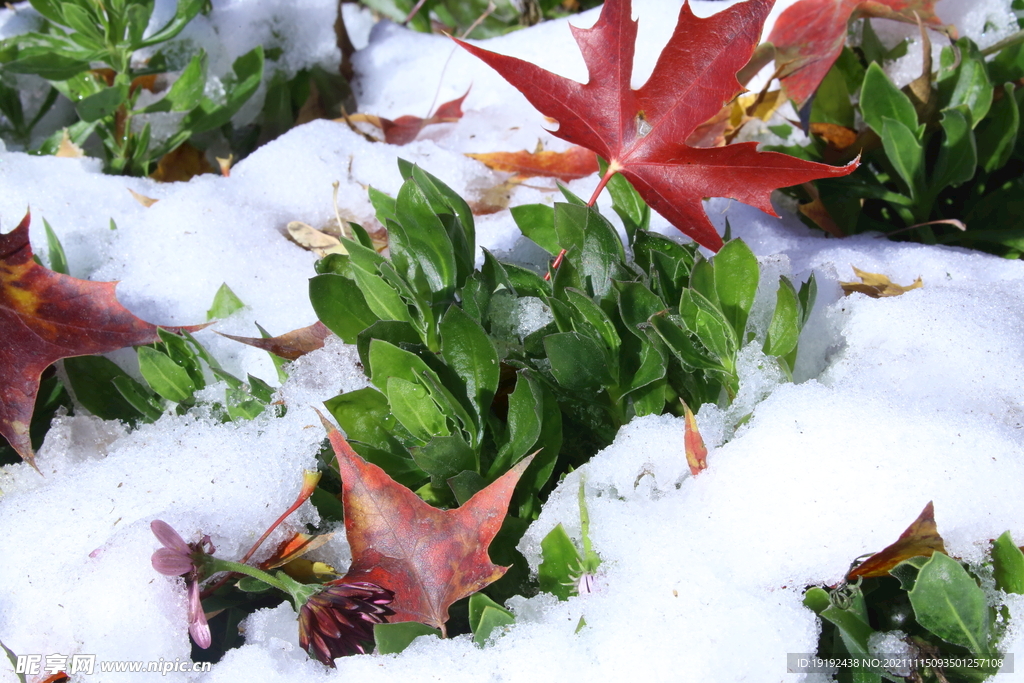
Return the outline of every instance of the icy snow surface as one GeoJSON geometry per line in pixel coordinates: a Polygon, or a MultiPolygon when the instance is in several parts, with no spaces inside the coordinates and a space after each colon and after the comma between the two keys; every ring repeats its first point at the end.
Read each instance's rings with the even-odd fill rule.
{"type": "MultiPolygon", "coordinates": [[[[585,680],[800,681],[785,669],[786,653],[815,650],[816,617],[800,605],[804,586],[838,581],[856,556],[887,546],[931,500],[949,552],[975,561],[1005,529],[1024,540],[1022,413],[1024,409],[1024,264],[956,249],[890,243],[871,235],[836,241],[812,233],[791,216],[777,219],[729,201],[711,200],[707,212],[721,229],[726,218],[761,258],[764,283],[753,318],[763,331],[778,275],[818,276],[820,298],[802,342],[796,384],[783,383],[754,345],[741,352],[742,391],[729,411],[705,405],[697,416],[710,448],[709,470],[691,479],[682,450],[682,424],[672,417],[648,417],[625,426],[614,443],[557,488],[520,546],[536,568],[540,540],[557,522],[579,537],[578,485],[584,476],[594,546],[603,559],[595,593],[559,603],[549,596],[511,601],[519,623],[485,650],[466,639],[420,639],[402,655],[348,657],[331,672],[298,650],[295,614],[288,605],[254,614],[245,625],[246,643],[205,674],[169,674],[165,681],[554,681],[585,680]],[[922,275],[925,287],[888,300],[840,296],[837,279],[852,279],[851,265],[907,283],[922,275]]],[[[394,194],[401,185],[395,158],[413,160],[472,200],[505,179],[462,153],[564,147],[517,91],[443,37],[418,35],[384,22],[369,31],[365,16],[355,11],[352,22],[363,27],[355,60],[360,111],[386,116],[421,114],[471,88],[461,123],[432,126],[405,148],[371,143],[340,124],[320,120],[295,129],[238,164],[229,178],[206,176],[174,185],[101,175],[98,162],[0,153],[0,220],[7,231],[32,207],[32,243],[44,253],[43,217],[63,239],[74,276],[119,281],[118,296],[136,315],[163,325],[201,322],[220,283],[227,283],[248,306],[214,329],[251,336],[255,320],[276,334],[313,322],[306,286],[315,258],[283,237],[289,220],[321,225],[333,218],[332,183],[340,181],[339,204],[347,219],[373,223],[366,185],[394,194]],[[161,200],[148,209],[135,202],[128,189],[161,200]]],[[[280,395],[290,407],[286,418],[220,425],[202,415],[170,416],[134,431],[87,416],[58,418],[37,458],[43,477],[21,464],[0,471],[0,640],[17,653],[97,654],[99,660],[186,660],[190,653],[183,582],[153,572],[151,519],[164,519],[191,541],[208,532],[222,557],[236,559],[294,498],[324,434],[310,406],[365,384],[352,349],[331,343],[297,362],[280,395]]],[[[334,68],[332,1],[232,0],[187,31],[222,67],[259,42],[285,48],[278,68],[290,72],[316,62],[334,68]]],[[[489,46],[583,80],[584,66],[564,21],[554,21],[489,41],[489,46]]],[[[678,1],[636,0],[640,36],[636,83],[643,82],[672,27],[678,1]]],[[[204,331],[199,337],[230,371],[276,377],[265,354],[204,331]]],[[[977,36],[987,16],[1008,17],[1008,1],[940,0],[938,12],[968,21],[962,32],[977,36]]],[[[501,252],[524,252],[507,211],[478,218],[480,245],[501,252]]],[[[514,190],[513,203],[553,202],[552,185],[540,180],[514,190]]],[[[341,568],[349,561],[343,538],[322,549],[321,558],[341,568]]],[[[597,179],[571,182],[571,190],[588,197],[597,179]]],[[[97,674],[76,681],[132,680],[131,675],[97,674]]],[[[1013,632],[1004,648],[1023,652],[1024,636],[1013,632]]],[[[696,12],[707,15],[723,3],[697,2],[696,12]]],[[[307,505],[292,522],[311,521],[317,513],[307,505]]],[[[1024,603],[1010,601],[1012,614],[1024,620],[1024,603]]],[[[17,679],[0,663],[0,682],[17,679]]],[[[593,11],[573,21],[590,26],[593,11]]],[[[658,218],[657,230],[676,233],[658,218]]]]}

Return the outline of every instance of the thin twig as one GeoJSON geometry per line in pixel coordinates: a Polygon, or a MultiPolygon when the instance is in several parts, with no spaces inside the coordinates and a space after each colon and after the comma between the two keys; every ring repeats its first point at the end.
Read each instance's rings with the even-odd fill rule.
{"type": "Polygon", "coordinates": [[[492,0],[485,10],[463,33],[460,37],[460,39],[466,39],[472,31],[476,29],[491,13],[495,11],[496,6],[492,0]]]}

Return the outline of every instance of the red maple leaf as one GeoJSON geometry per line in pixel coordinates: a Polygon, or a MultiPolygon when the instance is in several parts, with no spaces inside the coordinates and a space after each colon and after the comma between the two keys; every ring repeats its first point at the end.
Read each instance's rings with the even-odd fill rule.
{"type": "Polygon", "coordinates": [[[713,116],[742,89],[734,74],[749,61],[774,0],[751,0],[730,7],[706,19],[697,18],[686,3],[681,9],[675,31],[661,54],[649,80],[638,91],[630,88],[637,30],[629,0],[607,0],[597,23],[590,29],[571,28],[589,70],[589,82],[584,84],[558,76],[533,64],[456,41],[495,69],[542,113],[559,121],[558,137],[593,150],[609,162],[609,168],[590,201],[591,205],[613,173],[620,172],[631,182],[647,203],[683,232],[707,248],[717,251],[723,242],[704,211],[702,199],[709,197],[731,197],[776,216],[770,202],[771,190],[824,177],[850,174],[857,166],[856,161],[844,167],[831,167],[776,153],[758,153],[754,141],[715,148],[692,148],[684,142],[697,126],[713,116]]]}
{"type": "Polygon", "coordinates": [[[774,45],[776,66],[780,71],[787,96],[799,107],[813,94],[839,55],[844,45],[849,20],[863,17],[878,17],[916,24],[915,14],[932,28],[949,31],[934,13],[935,0],[800,0],[781,13],[768,39],[774,45]]]}
{"type": "MultiPolygon", "coordinates": [[[[23,459],[35,466],[29,430],[41,373],[51,364],[62,358],[110,352],[128,346],[158,342],[157,327],[136,317],[118,303],[114,293],[116,282],[93,282],[78,279],[46,269],[34,262],[28,231],[30,218],[27,214],[16,229],[0,237],[0,341],[0,432],[23,459]]],[[[183,329],[194,331],[205,325],[184,328],[168,327],[172,331],[183,329]]]]}
{"type": "Polygon", "coordinates": [[[478,591],[502,577],[508,568],[495,565],[489,560],[488,547],[501,528],[513,490],[532,457],[526,458],[456,509],[442,510],[432,507],[407,488],[397,483],[379,467],[367,462],[353,450],[335,427],[324,419],[340,471],[346,532],[353,558],[348,573],[339,582],[367,581],[395,592],[395,598],[389,606],[395,613],[390,622],[417,621],[444,631],[450,604],[478,591]]]}

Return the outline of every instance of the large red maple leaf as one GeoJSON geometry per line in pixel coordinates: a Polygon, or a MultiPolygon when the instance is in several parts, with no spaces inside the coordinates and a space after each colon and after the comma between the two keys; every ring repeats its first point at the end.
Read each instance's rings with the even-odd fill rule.
{"type": "Polygon", "coordinates": [[[502,526],[513,489],[533,457],[526,458],[456,509],[442,510],[430,506],[409,489],[397,483],[379,467],[367,462],[354,451],[336,428],[324,419],[340,471],[346,532],[353,558],[348,572],[339,582],[367,581],[393,591],[396,596],[389,606],[395,613],[390,622],[416,621],[444,631],[450,604],[478,591],[502,577],[508,568],[495,565],[489,560],[488,547],[502,526]]]}
{"type": "MultiPolygon", "coordinates": [[[[41,374],[49,365],[63,358],[104,353],[126,347],[158,341],[157,327],[136,317],[118,303],[114,293],[116,283],[84,281],[46,269],[34,261],[28,231],[30,218],[27,214],[16,229],[0,237],[0,392],[0,432],[23,459],[35,466],[29,430],[41,374]]],[[[168,327],[171,331],[183,329],[194,331],[205,325],[184,328],[168,327]]]]}
{"type": "Polygon", "coordinates": [[[839,55],[845,43],[848,21],[862,17],[878,17],[916,24],[915,14],[931,28],[952,32],[952,27],[945,27],[934,12],[935,0],[800,0],[781,13],[768,39],[774,45],[776,66],[780,73],[787,96],[800,106],[813,94],[839,55]]]}
{"type": "Polygon", "coordinates": [[[750,58],[774,0],[748,0],[704,19],[696,17],[686,3],[681,9],[675,31],[660,56],[648,81],[637,91],[630,88],[638,23],[631,18],[631,0],[607,0],[596,24],[590,30],[570,26],[588,67],[589,80],[585,85],[554,74],[528,62],[457,41],[460,45],[487,63],[523,94],[540,112],[558,121],[557,137],[591,149],[608,161],[610,166],[591,200],[592,204],[611,175],[621,171],[650,206],[698,243],[717,252],[723,242],[704,211],[702,200],[709,197],[731,197],[776,216],[770,202],[771,190],[824,177],[850,174],[858,162],[835,168],[776,153],[758,153],[753,141],[715,148],[691,148],[684,142],[697,126],[711,117],[742,90],[735,74],[750,58]]]}

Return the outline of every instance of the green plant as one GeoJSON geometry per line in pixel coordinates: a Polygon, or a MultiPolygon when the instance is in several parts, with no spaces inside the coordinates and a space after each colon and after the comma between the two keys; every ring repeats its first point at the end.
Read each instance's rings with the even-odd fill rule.
{"type": "Polygon", "coordinates": [[[501,35],[517,28],[534,24],[540,21],[595,7],[600,3],[595,0],[529,0],[519,3],[507,0],[410,0],[359,0],[362,4],[393,21],[407,23],[410,28],[423,32],[432,32],[438,24],[454,35],[481,39],[501,35]]]}
{"type": "MultiPolygon", "coordinates": [[[[41,29],[0,42],[0,63],[5,74],[31,74],[47,79],[55,90],[72,101],[80,121],[68,128],[68,137],[79,144],[95,131],[103,145],[107,172],[147,175],[153,162],[182,144],[193,135],[224,126],[255,91],[262,79],[264,58],[261,46],[236,59],[223,97],[215,100],[205,94],[208,60],[202,50],[189,61],[162,98],[145,106],[136,106],[149,77],[166,72],[166,59],[159,51],[145,64],[136,63],[135,52],[170,41],[203,9],[204,0],[179,0],[173,19],[147,38],[145,34],[156,0],[31,0],[32,7],[43,17],[41,29]],[[178,111],[183,115],[175,132],[163,141],[151,141],[151,126],[144,115],[178,111]]],[[[31,123],[25,124],[17,94],[0,90],[1,109],[10,121],[14,133],[23,139],[53,101],[52,94],[31,123]]],[[[64,133],[58,132],[37,151],[54,152],[64,133]]]]}
{"type": "MultiPolygon", "coordinates": [[[[868,40],[858,49],[846,47],[820,86],[808,114],[813,137],[810,146],[775,148],[810,159],[836,162],[862,154],[863,164],[849,177],[815,180],[813,193],[805,186],[787,190],[804,202],[820,202],[822,211],[804,211],[822,227],[838,235],[874,230],[930,243],[959,244],[1017,258],[1024,250],[1024,234],[1016,221],[1024,164],[1024,147],[1020,134],[1020,109],[1024,96],[1018,82],[1024,75],[1024,32],[983,51],[966,37],[943,49],[938,71],[931,73],[930,58],[925,64],[926,73],[902,90],[895,86],[879,65],[891,57],[868,40]],[[855,128],[854,95],[864,124],[855,128]],[[835,133],[838,128],[850,131],[845,142],[835,133]]],[[[864,20],[865,32],[871,35],[869,20],[864,20]]]]}
{"type": "MultiPolygon", "coordinates": [[[[373,386],[332,398],[325,403],[359,453],[435,505],[459,505],[529,453],[538,452],[516,491],[505,541],[500,536],[494,547],[510,549],[559,475],[580,464],[611,441],[619,427],[635,415],[682,413],[682,403],[729,402],[738,389],[737,354],[754,336],[747,323],[759,283],[758,260],[740,240],[732,240],[710,262],[698,254],[696,245],[684,245],[646,231],[649,210],[623,177],[611,182],[615,207],[628,226],[632,260],[609,221],[566,190],[564,204],[521,206],[512,212],[524,234],[552,254],[567,252],[546,276],[521,265],[501,261],[485,250],[482,268],[474,269],[475,229],[469,206],[443,183],[416,166],[399,161],[404,183],[395,199],[371,189],[372,200],[390,235],[390,259],[378,254],[361,226],[351,225],[355,240],[341,240],[347,252],[322,258],[310,283],[310,300],[321,321],[345,341],[356,345],[365,371],[373,386]]],[[[813,280],[797,289],[783,277],[763,350],[787,371],[795,357],[800,330],[814,301],[813,280]]]]}
{"type": "MultiPolygon", "coordinates": [[[[1002,669],[1003,657],[997,647],[1005,629],[1006,608],[993,605],[982,579],[988,572],[978,572],[938,551],[929,557],[919,556],[905,560],[892,569],[889,576],[862,579],[833,588],[812,587],[805,593],[804,604],[820,616],[822,628],[817,655],[823,659],[856,661],[855,665],[838,669],[838,681],[981,681],[1002,669]],[[873,659],[900,666],[870,666],[866,660],[873,659]],[[883,652],[877,649],[883,643],[889,648],[883,652]]],[[[1024,555],[1006,532],[994,543],[989,566],[997,589],[1018,594],[1024,586],[1024,555]]]]}

